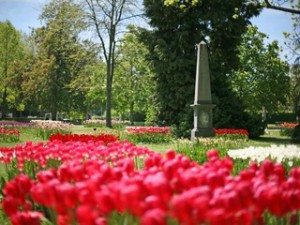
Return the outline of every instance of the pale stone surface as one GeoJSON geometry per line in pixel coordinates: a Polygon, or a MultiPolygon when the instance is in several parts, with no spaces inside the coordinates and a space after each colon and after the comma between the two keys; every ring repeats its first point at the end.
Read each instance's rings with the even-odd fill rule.
{"type": "Polygon", "coordinates": [[[211,89],[209,68],[207,48],[207,44],[203,41],[198,45],[196,74],[195,91],[194,104],[190,106],[192,106],[194,110],[194,127],[191,132],[191,139],[198,137],[207,137],[214,136],[214,133],[212,125],[212,110],[215,105],[212,102],[211,89]]]}

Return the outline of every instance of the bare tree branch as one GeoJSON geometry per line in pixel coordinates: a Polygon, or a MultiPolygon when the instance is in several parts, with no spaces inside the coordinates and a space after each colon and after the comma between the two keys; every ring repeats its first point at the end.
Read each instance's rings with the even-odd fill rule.
{"type": "Polygon", "coordinates": [[[93,1],[85,0],[89,8],[91,13],[92,13],[92,17],[91,18],[93,21],[95,25],[97,34],[101,42],[102,47],[103,49],[103,53],[106,61],[108,60],[108,56],[104,40],[104,38],[102,37],[99,25],[96,13],[94,6],[93,1]]]}
{"type": "Polygon", "coordinates": [[[266,8],[268,8],[272,9],[286,12],[294,14],[299,14],[300,16],[300,10],[295,9],[291,8],[284,7],[280,6],[276,6],[276,5],[270,3],[269,0],[264,0],[265,4],[266,4],[266,8]]]}

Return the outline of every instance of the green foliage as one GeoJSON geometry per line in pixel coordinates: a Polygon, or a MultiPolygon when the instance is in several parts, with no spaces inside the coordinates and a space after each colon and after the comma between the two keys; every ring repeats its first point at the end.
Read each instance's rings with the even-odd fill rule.
{"type": "Polygon", "coordinates": [[[109,0],[105,1],[97,0],[85,0],[83,5],[86,9],[86,18],[90,23],[90,25],[94,30],[97,35],[101,48],[102,52],[101,53],[104,57],[106,65],[106,80],[105,84],[106,90],[105,100],[106,104],[105,103],[106,119],[107,117],[106,124],[107,127],[112,127],[111,121],[112,117],[112,110],[113,104],[112,100],[113,92],[113,82],[116,65],[116,61],[118,56],[117,52],[118,46],[117,47],[118,38],[124,24],[124,20],[133,17],[133,9],[137,9],[135,2],[130,0],[109,0]]]}
{"type": "Polygon", "coordinates": [[[154,90],[154,83],[153,76],[149,62],[146,61],[146,56],[148,51],[144,44],[138,39],[138,29],[132,25],[127,27],[129,29],[122,39],[119,48],[119,54],[120,56],[117,61],[115,72],[115,78],[113,86],[113,96],[114,108],[120,115],[127,116],[132,124],[134,123],[134,115],[137,113],[144,115],[150,110],[152,104],[150,100],[154,90]]]}
{"type": "Polygon", "coordinates": [[[21,87],[22,79],[20,72],[21,68],[20,67],[22,61],[24,57],[24,46],[22,42],[20,34],[9,21],[4,22],[0,22],[0,79],[0,107],[3,118],[11,110],[15,108],[23,109],[24,105],[23,106],[22,96],[20,91],[21,87]]]}
{"type": "Polygon", "coordinates": [[[238,48],[239,52],[238,56],[240,61],[238,70],[229,75],[229,79],[233,89],[245,105],[247,111],[253,114],[257,114],[262,110],[262,106],[271,114],[277,112],[280,106],[285,106],[289,92],[290,87],[288,74],[289,70],[288,64],[280,59],[279,55],[281,50],[278,45],[277,40],[265,46],[264,42],[265,42],[266,35],[258,31],[258,27],[249,26],[247,32],[243,36],[242,42],[238,48]]]}
{"type": "Polygon", "coordinates": [[[192,160],[198,162],[196,163],[202,164],[207,160],[206,156],[206,152],[211,149],[216,149],[219,151],[220,157],[224,157],[228,155],[227,154],[228,149],[237,149],[243,147],[248,146],[247,141],[244,139],[234,139],[236,140],[229,139],[225,139],[221,137],[222,138],[199,138],[195,139],[192,141],[185,139],[178,139],[175,143],[175,149],[177,153],[181,153],[187,156],[192,160]]]}
{"type": "Polygon", "coordinates": [[[209,40],[210,67],[213,97],[213,101],[216,105],[214,112],[214,123],[216,127],[236,127],[244,123],[244,119],[243,106],[232,92],[229,86],[226,75],[238,66],[239,62],[237,56],[237,47],[241,40],[241,35],[246,31],[246,27],[251,17],[259,13],[259,8],[252,5],[247,5],[245,1],[234,1],[226,2],[217,0],[209,1],[203,1],[202,4],[197,4],[193,6],[189,5],[183,9],[176,7],[166,7],[162,1],[156,1],[144,0],[146,16],[150,19],[149,23],[154,29],[150,31],[143,31],[142,38],[149,50],[149,58],[153,64],[157,86],[157,117],[159,124],[173,125],[178,130],[177,136],[186,136],[191,128],[192,120],[192,111],[190,105],[193,102],[196,64],[196,56],[195,45],[205,39],[209,40]],[[232,15],[236,13],[237,8],[239,9],[238,13],[239,17],[233,20],[232,15]]]}
{"type": "Polygon", "coordinates": [[[300,125],[297,125],[293,130],[292,137],[291,135],[292,139],[292,142],[296,143],[300,143],[300,125]]]}
{"type": "MultiPolygon", "coordinates": [[[[227,151],[230,149],[240,149],[248,147],[254,144],[244,139],[239,139],[231,140],[233,139],[215,138],[199,138],[192,141],[184,139],[178,139],[175,143],[175,148],[176,152],[188,156],[191,160],[195,161],[199,164],[203,164],[207,161],[206,152],[211,149],[217,149],[221,158],[228,156],[227,151]]],[[[250,158],[243,159],[237,158],[239,159],[234,159],[234,165],[232,173],[234,175],[240,174],[240,171],[248,167],[251,160],[250,158]]],[[[300,166],[300,159],[295,158],[291,159],[285,159],[281,162],[286,170],[286,174],[288,175],[290,170],[294,167],[300,166]]]]}
{"type": "Polygon", "coordinates": [[[164,134],[158,133],[145,133],[137,134],[123,133],[121,137],[122,139],[126,139],[130,142],[138,144],[142,143],[155,144],[159,143],[164,144],[162,143],[167,143],[171,142],[172,138],[171,135],[164,134]]]}
{"type": "Polygon", "coordinates": [[[256,138],[264,134],[265,129],[267,126],[267,124],[264,120],[263,122],[260,115],[252,115],[245,121],[247,122],[243,125],[242,126],[246,128],[244,129],[247,129],[249,133],[249,138],[256,138]]]}
{"type": "Polygon", "coordinates": [[[290,72],[291,79],[290,80],[290,104],[292,105],[293,111],[297,118],[300,119],[300,58],[298,57],[297,57],[294,63],[291,67],[290,72]]]}
{"type": "Polygon", "coordinates": [[[292,136],[294,132],[294,128],[286,127],[282,127],[284,128],[280,129],[280,132],[279,132],[281,136],[285,136],[292,137],[292,136]]]}
{"type": "Polygon", "coordinates": [[[66,134],[71,132],[63,129],[53,128],[37,128],[35,129],[36,131],[36,135],[44,140],[48,140],[49,139],[51,135],[59,133],[62,134],[66,134]]]}
{"type": "Polygon", "coordinates": [[[19,142],[20,138],[19,140],[19,135],[10,134],[10,135],[0,133],[0,141],[4,143],[14,143],[19,142]]]}
{"type": "Polygon", "coordinates": [[[0,220],[2,225],[11,225],[9,217],[7,217],[5,213],[3,212],[5,211],[0,210],[0,220]]]}
{"type": "Polygon", "coordinates": [[[294,113],[282,112],[280,113],[273,114],[268,116],[268,123],[272,124],[286,122],[295,122],[296,118],[294,113]]]}
{"type": "Polygon", "coordinates": [[[41,16],[45,23],[44,27],[36,29],[33,34],[35,39],[38,43],[38,47],[31,70],[26,75],[24,80],[23,87],[26,91],[26,96],[29,101],[34,100],[34,106],[36,110],[41,111],[51,112],[55,119],[57,112],[86,111],[82,102],[84,102],[86,93],[79,89],[72,83],[82,74],[88,74],[84,66],[91,65],[95,62],[90,60],[94,57],[93,52],[89,52],[84,45],[79,40],[79,34],[85,27],[82,10],[79,5],[74,4],[72,0],[66,1],[53,1],[46,5],[41,16]]]}

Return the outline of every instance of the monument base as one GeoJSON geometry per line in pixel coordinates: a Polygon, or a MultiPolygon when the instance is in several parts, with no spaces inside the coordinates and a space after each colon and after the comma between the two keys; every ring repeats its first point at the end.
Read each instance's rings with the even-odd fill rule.
{"type": "Polygon", "coordinates": [[[198,137],[214,137],[215,135],[215,133],[212,128],[203,128],[195,129],[196,128],[192,129],[191,134],[191,140],[198,137]]]}

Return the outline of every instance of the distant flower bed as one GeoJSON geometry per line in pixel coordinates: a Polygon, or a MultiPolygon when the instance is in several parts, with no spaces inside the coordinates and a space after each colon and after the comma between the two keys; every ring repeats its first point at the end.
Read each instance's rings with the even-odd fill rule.
{"type": "MultiPolygon", "coordinates": [[[[84,126],[89,127],[104,127],[106,124],[106,120],[102,119],[88,119],[90,120],[86,120],[83,122],[84,126]]],[[[115,120],[111,120],[112,125],[116,128],[121,127],[128,123],[127,121],[115,120]]]]}
{"type": "Polygon", "coordinates": [[[0,126],[0,141],[3,142],[18,142],[20,139],[20,131],[16,129],[9,129],[1,128],[0,126]]]}
{"type": "Polygon", "coordinates": [[[294,123],[282,123],[281,125],[280,123],[280,127],[283,129],[280,129],[280,134],[281,136],[285,136],[292,137],[294,130],[294,128],[298,125],[300,124],[294,123]]]}
{"type": "Polygon", "coordinates": [[[132,142],[137,143],[163,143],[170,142],[172,138],[171,137],[171,132],[169,127],[156,127],[152,126],[148,127],[138,126],[134,126],[130,127],[126,127],[125,132],[125,138],[132,142]]]}
{"type": "Polygon", "coordinates": [[[25,122],[9,121],[0,121],[0,127],[29,127],[33,126],[33,124],[29,122],[25,122]]]}
{"type": "Polygon", "coordinates": [[[215,129],[215,128],[213,129],[216,135],[216,137],[219,137],[231,139],[248,139],[249,133],[247,130],[243,129],[215,129]]]}
{"type": "Polygon", "coordinates": [[[294,123],[281,123],[280,126],[286,128],[294,128],[298,125],[300,124],[294,123]]]}
{"type": "Polygon", "coordinates": [[[52,134],[60,133],[63,134],[72,132],[70,130],[70,129],[72,125],[65,123],[61,121],[43,120],[32,120],[31,122],[37,129],[37,135],[45,140],[49,139],[52,134]]]}
{"type": "Polygon", "coordinates": [[[105,143],[105,144],[119,140],[119,138],[120,137],[109,134],[101,134],[94,136],[96,135],[80,134],[61,134],[59,133],[51,135],[49,141],[59,140],[63,142],[74,141],[87,142],[91,141],[95,142],[99,142],[100,141],[105,143]]]}

